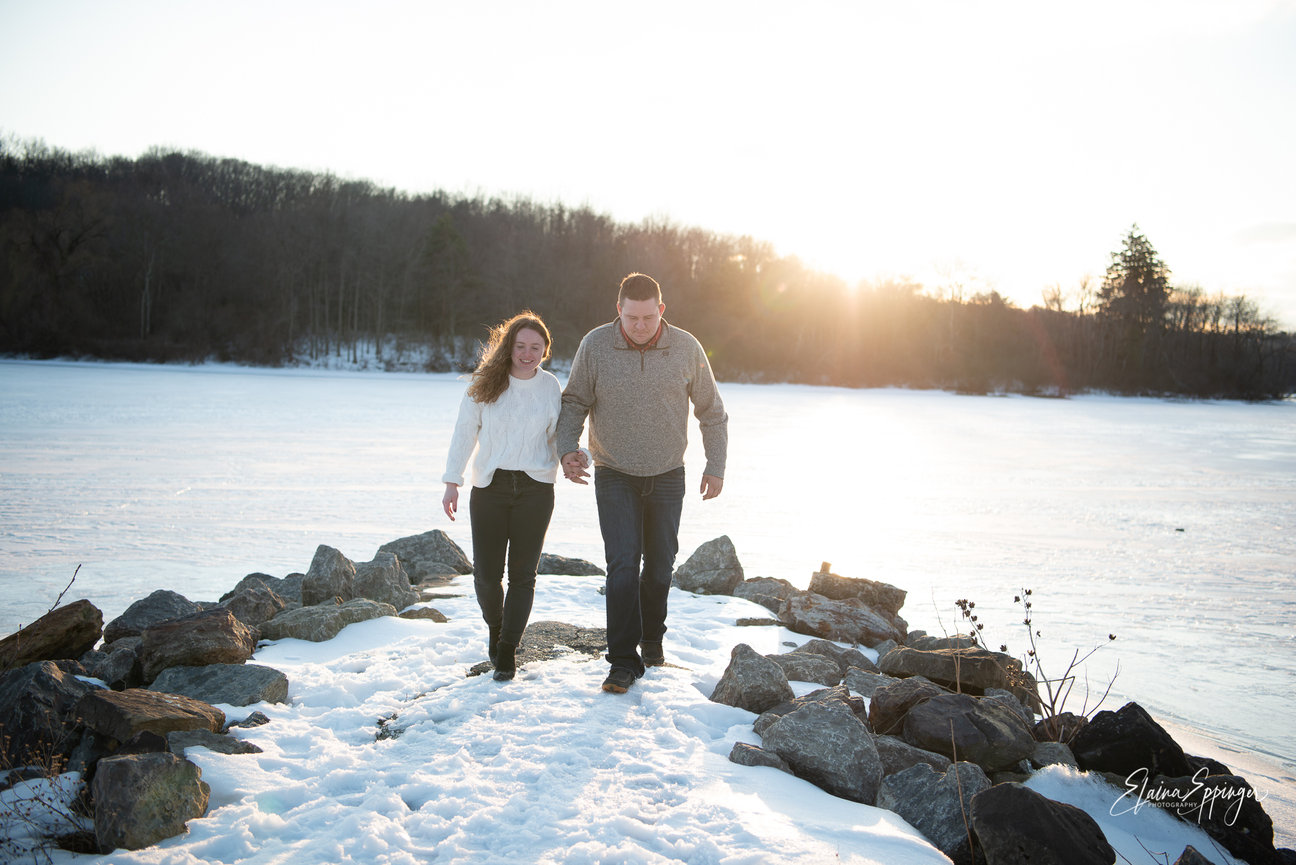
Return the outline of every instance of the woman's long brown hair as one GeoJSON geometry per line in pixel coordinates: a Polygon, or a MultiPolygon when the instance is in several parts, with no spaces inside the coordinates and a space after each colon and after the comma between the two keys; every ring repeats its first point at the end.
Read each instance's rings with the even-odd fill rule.
{"type": "Polygon", "coordinates": [[[542,362],[550,357],[551,337],[548,329],[538,315],[528,309],[491,328],[487,342],[482,349],[481,357],[467,392],[478,403],[494,403],[508,387],[512,358],[512,350],[520,329],[530,329],[540,334],[544,341],[545,347],[542,362]]]}

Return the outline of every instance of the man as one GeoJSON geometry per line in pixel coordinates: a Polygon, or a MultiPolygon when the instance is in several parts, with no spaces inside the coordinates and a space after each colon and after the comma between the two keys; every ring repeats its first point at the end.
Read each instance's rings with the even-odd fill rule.
{"type": "Polygon", "coordinates": [[[606,598],[609,674],[602,687],[606,691],[623,694],[648,667],[665,664],[662,642],[685,487],[684,464],[690,400],[700,426],[706,459],[700,487],[704,501],[721,494],[727,449],[727,417],[706,354],[696,337],[666,323],[659,284],[646,274],[632,273],[621,282],[617,305],[618,318],[587,333],[578,348],[563,396],[556,439],[565,477],[586,485],[588,459],[577,447],[587,414],[590,420],[589,451],[593,459],[596,500],[607,562],[606,598]]]}

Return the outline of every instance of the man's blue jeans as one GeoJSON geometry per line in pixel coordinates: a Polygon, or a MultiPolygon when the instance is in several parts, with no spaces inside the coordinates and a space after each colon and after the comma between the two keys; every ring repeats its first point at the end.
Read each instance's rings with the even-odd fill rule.
{"type": "Polygon", "coordinates": [[[606,596],[608,652],[606,659],[613,668],[622,668],[642,677],[645,668],[637,645],[642,641],[661,641],[666,630],[667,601],[678,545],[678,536],[685,486],[684,466],[659,475],[645,477],[631,476],[603,466],[594,468],[595,492],[607,563],[606,596]]]}

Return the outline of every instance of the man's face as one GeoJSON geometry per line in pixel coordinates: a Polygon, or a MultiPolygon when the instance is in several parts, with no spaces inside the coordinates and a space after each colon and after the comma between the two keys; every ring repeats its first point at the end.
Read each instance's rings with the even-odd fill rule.
{"type": "Polygon", "coordinates": [[[650,299],[640,300],[628,299],[617,305],[618,312],[623,329],[633,342],[641,345],[650,341],[657,332],[665,306],[650,299]]]}

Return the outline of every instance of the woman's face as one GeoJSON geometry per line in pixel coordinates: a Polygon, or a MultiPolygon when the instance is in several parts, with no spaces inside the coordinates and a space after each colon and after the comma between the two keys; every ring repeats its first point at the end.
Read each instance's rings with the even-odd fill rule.
{"type": "Polygon", "coordinates": [[[511,356],[512,360],[510,373],[514,377],[521,379],[528,379],[534,376],[544,357],[546,346],[543,336],[533,329],[524,327],[518,331],[513,343],[511,356]]]}

